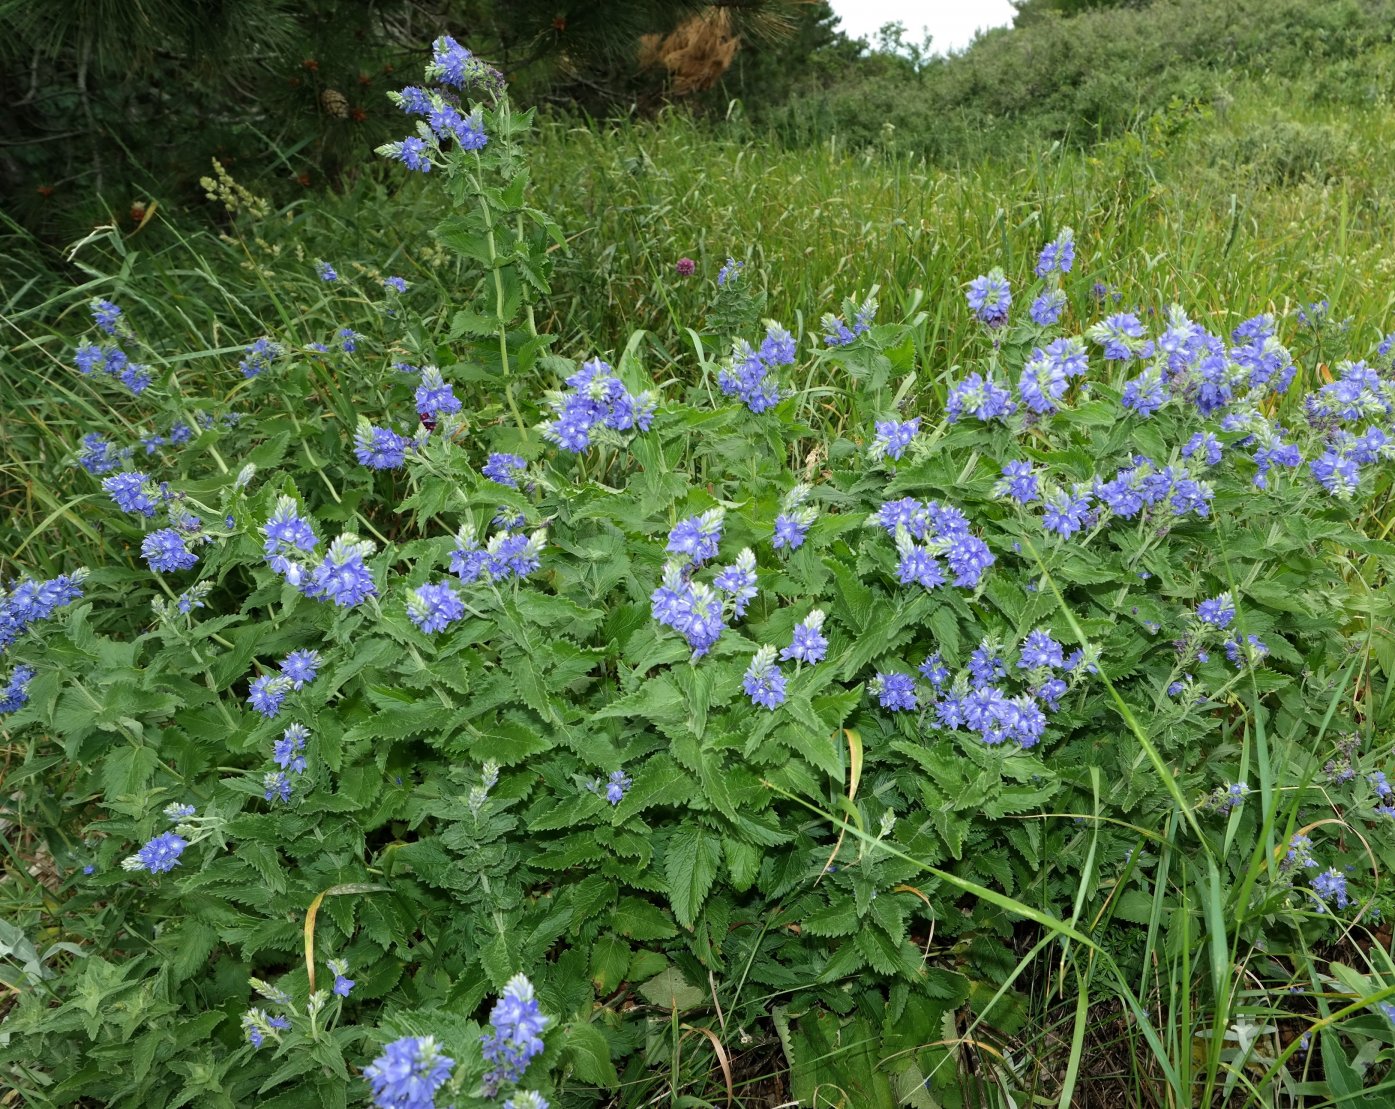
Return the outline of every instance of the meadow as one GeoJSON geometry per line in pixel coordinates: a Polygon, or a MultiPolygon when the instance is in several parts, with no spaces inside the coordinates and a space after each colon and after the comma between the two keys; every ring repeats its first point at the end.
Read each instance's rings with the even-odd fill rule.
{"type": "Polygon", "coordinates": [[[400,146],[339,193],[272,208],[229,179],[210,181],[209,222],[158,210],[123,212],[63,253],[12,233],[3,271],[5,433],[0,451],[5,879],[0,885],[0,1072],[20,1104],[511,1106],[1383,1106],[1395,1088],[1395,965],[1390,958],[1391,709],[1392,224],[1388,106],[1326,104],[1313,87],[1257,77],[1223,99],[1175,101],[1097,145],[1023,142],[957,165],[926,163],[889,129],[872,145],[786,146],[777,136],[668,113],[653,121],[531,121],[444,46],[427,78],[463,94],[463,117],[420,131],[428,174],[400,146]]]}

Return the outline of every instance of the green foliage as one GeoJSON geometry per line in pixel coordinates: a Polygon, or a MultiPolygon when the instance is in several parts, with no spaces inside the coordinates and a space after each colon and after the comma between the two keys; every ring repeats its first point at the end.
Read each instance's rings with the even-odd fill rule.
{"type": "MultiPolygon", "coordinates": [[[[10,757],[4,819],[20,832],[6,857],[3,980],[15,989],[0,1059],[7,1082],[33,1104],[362,1103],[359,1073],[385,1040],[433,1034],[458,1063],[455,1091],[471,1098],[486,1070],[478,1040],[493,994],[526,972],[549,1018],[545,1055],[527,1074],[557,1105],[640,1104],[680,1087],[715,1102],[725,1084],[704,1030],[735,1055],[746,1036],[789,1066],[791,1094],[810,1103],[974,1105],[992,1083],[1021,1103],[1090,1080],[1085,1032],[1121,1037],[1143,1097],[1191,1105],[1303,1081],[1314,1097],[1382,1097],[1393,1040],[1379,1003],[1395,994],[1395,966],[1368,941],[1370,911],[1391,909],[1379,876],[1395,861],[1395,841],[1370,775],[1389,770],[1388,475],[1370,467],[1360,499],[1329,498],[1303,471],[1257,493],[1242,428],[1220,430],[1182,402],[1146,421],[1118,407],[1124,377],[1095,354],[1062,410],[1027,423],[947,422],[945,390],[979,371],[1013,383],[1033,348],[1057,334],[1020,321],[1038,243],[1068,215],[1081,228],[1078,268],[1063,280],[1069,328],[1100,314],[1091,287],[1098,277],[1163,310],[1175,291],[1218,334],[1228,334],[1254,297],[1279,300],[1303,290],[1220,249],[1229,220],[1184,230],[1217,236],[1193,272],[1143,258],[1187,220],[1106,225],[1133,194],[1082,200],[1102,176],[1168,149],[1166,120],[1133,144],[1065,165],[1006,217],[980,180],[935,199],[959,215],[915,240],[924,293],[880,254],[904,239],[868,237],[849,260],[803,253],[819,224],[769,221],[769,235],[738,233],[761,210],[710,212],[706,274],[729,252],[747,259],[741,279],[715,287],[608,273],[598,251],[637,262],[622,235],[562,259],[566,220],[544,214],[562,171],[534,186],[523,149],[532,118],[501,101],[483,106],[490,145],[479,155],[455,153],[375,224],[318,214],[242,215],[231,244],[199,244],[193,264],[137,254],[119,235],[90,283],[16,315],[32,404],[5,465],[23,478],[2,548],[19,567],[92,565],[84,597],[7,652],[38,669],[28,705],[2,719],[10,757]],[[986,636],[1001,642],[1015,676],[1021,639],[1039,627],[1086,650],[1041,743],[986,745],[976,733],[881,708],[870,684],[879,672],[909,673],[933,650],[956,672],[986,636]],[[1063,541],[1043,531],[1038,506],[1019,508],[994,492],[1002,462],[1027,459],[1063,485],[1108,477],[1138,452],[1213,485],[1212,512],[1103,520],[1063,541]],[[120,515],[83,471],[57,472],[84,432],[133,446],[179,419],[200,430],[186,447],[135,456],[199,515],[199,567],[183,575],[152,575],[138,553],[144,519],[120,515]],[[671,527],[715,507],[726,510],[718,566],[755,552],[759,594],[704,658],[651,616],[671,527]],[[600,431],[590,450],[570,455],[537,430],[548,391],[594,351],[572,340],[609,323],[605,297],[658,334],[611,332],[614,365],[632,392],[662,397],[651,428],[600,431]],[[759,340],[759,314],[792,322],[886,276],[883,309],[870,331],[846,348],[799,327],[786,397],[757,417],[719,394],[730,339],[759,340]],[[978,587],[930,590],[899,582],[895,539],[867,520],[887,500],[914,496],[960,508],[997,559],[978,587]],[[463,523],[485,534],[500,507],[547,527],[537,574],[463,589],[465,617],[435,635],[409,617],[408,598],[440,578],[463,523]],[[273,572],[262,545],[278,497],[292,497],[323,542],[343,531],[373,537],[376,599],[356,607],[311,600],[273,572]],[[65,364],[93,291],[124,304],[158,382],[141,398],[65,364]],[[405,467],[367,470],[353,456],[358,416],[400,431],[416,426],[415,380],[392,367],[402,360],[439,365],[467,402],[410,452],[405,467]],[[754,706],[742,690],[751,655],[764,644],[782,647],[813,607],[826,612],[829,656],[817,665],[785,664],[787,696],[775,711],[754,706]],[[983,250],[1005,266],[1020,310],[1008,329],[986,333],[970,320],[958,289],[983,250]],[[293,649],[319,649],[318,677],[274,721],[247,705],[248,683],[293,649]],[[1189,613],[1202,598],[1233,594],[1238,628],[1268,644],[1269,656],[1236,665],[1189,613]],[[119,866],[139,845],[169,827],[170,802],[196,805],[180,866],[162,877],[119,866]],[[291,803],[267,801],[262,780],[284,725],[303,722],[311,736],[291,803]],[[1354,904],[1320,910],[1306,871],[1283,861],[1295,833],[1311,838],[1323,865],[1347,870],[1354,904]],[[772,523],[788,490],[808,480],[819,515],[798,550],[774,549],[772,523]],[[293,1028],[255,1052],[241,1034],[248,1006],[276,1009],[252,977],[293,998],[293,1028]],[[904,459],[871,457],[874,421],[920,415],[923,429],[904,459]],[[247,342],[268,331],[287,348],[284,358],[245,380],[235,368],[247,342]],[[1200,426],[1225,440],[1225,462],[1203,473],[1178,452],[1200,426]],[[346,958],[358,980],[311,1015],[330,958],[346,958]],[[481,472],[487,454],[510,450],[529,463],[520,489],[481,472]],[[317,352],[339,327],[359,332],[358,350],[317,352]],[[205,609],[168,603],[195,580],[208,585],[205,609]],[[1251,793],[1228,813],[1211,799],[1233,781],[1251,793]],[[621,801],[605,796],[608,775],[634,779],[621,801]],[[380,278],[411,274],[403,296],[383,294],[380,278]],[[323,256],[341,269],[335,285],[312,272],[323,256]],[[1304,1076],[1299,1034],[1317,1043],[1304,1076]]],[[[698,140],[678,122],[626,177],[592,137],[544,136],[543,169],[567,165],[566,186],[669,230],[682,221],[637,205],[698,140]]],[[[1322,366],[1366,353],[1366,332],[1280,324],[1298,366],[1297,385],[1265,398],[1312,458],[1321,430],[1303,430],[1300,394],[1324,382],[1322,366]]],[[[812,162],[815,186],[874,179],[880,162],[812,162]]],[[[1253,202],[1301,210],[1307,181],[1279,180],[1253,202]]]]}

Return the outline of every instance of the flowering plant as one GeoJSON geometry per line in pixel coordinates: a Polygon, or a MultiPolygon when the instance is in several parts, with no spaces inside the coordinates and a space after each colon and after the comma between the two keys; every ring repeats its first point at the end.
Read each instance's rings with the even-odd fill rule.
{"type": "MultiPolygon", "coordinates": [[[[421,86],[398,94],[418,131],[383,151],[410,171],[441,177],[455,206],[438,237],[480,269],[479,295],[467,304],[408,309],[406,281],[381,291],[392,306],[330,351],[291,335],[253,340],[223,376],[250,406],[236,426],[208,424],[178,463],[134,471],[134,450],[94,432],[73,449],[136,559],[9,587],[0,603],[4,729],[26,740],[18,781],[29,821],[50,789],[86,820],[59,852],[76,874],[63,891],[83,959],[20,999],[0,1059],[29,1085],[36,1059],[72,1093],[116,1105],[201,1096],[216,1104],[344,1102],[346,1087],[386,1108],[508,1093],[518,1107],[642,1083],[656,1057],[639,1017],[785,1028],[797,1077],[819,1041],[821,1014],[873,1013],[899,1081],[952,1085],[942,1027],[955,1013],[1013,1032],[1011,938],[1028,925],[1101,951],[1116,996],[1135,1006],[1148,929],[1168,914],[1190,917],[1236,858],[1259,860],[1231,885],[1219,942],[1272,953],[1265,988],[1287,989],[1284,953],[1384,906],[1364,855],[1326,828],[1332,805],[1381,862],[1395,861],[1384,733],[1395,644],[1378,593],[1395,553],[1364,513],[1395,447],[1389,347],[1319,382],[1266,315],[1218,336],[1174,305],[1118,313],[1081,328],[1089,290],[1068,285],[1078,244],[1065,230],[1040,255],[1022,314],[1000,269],[965,285],[983,328],[980,359],[920,393],[891,387],[914,372],[923,315],[878,323],[870,294],[804,337],[771,320],[753,347],[754,274],[732,259],[715,279],[712,345],[732,355],[660,388],[640,336],[609,361],[552,354],[531,307],[546,291],[551,220],[529,207],[520,117],[493,71],[443,37],[421,86]],[[832,381],[813,404],[809,367],[832,381]],[[125,595],[155,601],[138,619],[125,595]],[[768,1001],[797,990],[800,1010],[768,1001]]],[[[181,411],[182,396],[158,374],[151,401],[181,411]]],[[[349,283],[325,260],[315,274],[331,297],[349,283]]],[[[104,301],[96,325],[126,326],[104,301]]]]}

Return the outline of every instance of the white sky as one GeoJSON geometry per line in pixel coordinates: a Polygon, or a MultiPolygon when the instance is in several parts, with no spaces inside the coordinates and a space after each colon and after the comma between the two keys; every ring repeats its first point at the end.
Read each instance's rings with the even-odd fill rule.
{"type": "Polygon", "coordinates": [[[1015,12],[1008,0],[830,0],[832,7],[840,18],[842,30],[851,37],[864,37],[873,42],[877,30],[886,23],[898,21],[906,25],[907,39],[918,42],[923,36],[921,28],[927,28],[932,37],[932,49],[936,54],[962,48],[970,42],[977,30],[1010,24],[1015,12]]]}

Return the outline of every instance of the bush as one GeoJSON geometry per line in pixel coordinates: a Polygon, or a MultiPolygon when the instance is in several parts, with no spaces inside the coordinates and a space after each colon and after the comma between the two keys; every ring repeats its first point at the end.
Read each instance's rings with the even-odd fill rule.
{"type": "MultiPolygon", "coordinates": [[[[1256,315],[1221,338],[1173,306],[1125,313],[1074,271],[1074,239],[1062,232],[1030,274],[990,272],[967,287],[981,330],[973,365],[948,371],[945,409],[927,402],[924,313],[879,321],[874,299],[849,300],[814,336],[747,322],[758,301],[753,263],[724,266],[687,380],[655,380],[642,334],[604,361],[562,358],[535,326],[560,228],[529,204],[525,131],[490,71],[442,40],[427,77],[446,87],[413,107],[432,121],[382,152],[443,181],[451,207],[437,238],[480,276],[459,303],[430,304],[402,281],[355,285],[339,259],[286,267],[281,333],[249,341],[219,398],[183,394],[180,356],[104,300],[75,358],[89,385],[118,397],[110,421],[71,446],[114,512],[89,573],[13,584],[0,607],[0,634],[13,661],[2,705],[14,755],[6,813],[48,881],[27,878],[3,940],[17,997],[0,1051],[8,1082],[34,1104],[210,1104],[403,1103],[402,1072],[429,1075],[411,1104],[486,1105],[524,1085],[561,1105],[639,1104],[670,1083],[712,1098],[723,1086],[710,1067],[751,1039],[750,1068],[786,1052],[797,1098],[830,1081],[877,1105],[925,1086],[953,1098],[969,1040],[1000,1043],[1046,1063],[1053,1048],[1025,1024],[1023,988],[1069,973],[1079,1045],[1093,998],[1127,1010],[1143,1083],[1180,1103],[1209,1104],[1242,1069],[1261,1091],[1290,1081],[1311,1049],[1332,1092],[1384,1080],[1395,971],[1379,951],[1336,946],[1388,902],[1377,876],[1395,860],[1388,766],[1391,547],[1367,507],[1389,493],[1392,343],[1323,382],[1278,340],[1283,321],[1256,315]],[[133,443],[134,412],[158,430],[133,443]],[[333,318],[333,343],[306,341],[333,318]]],[[[1000,1080],[1018,1093],[1036,1080],[1027,1067],[1000,1080]]]]}

